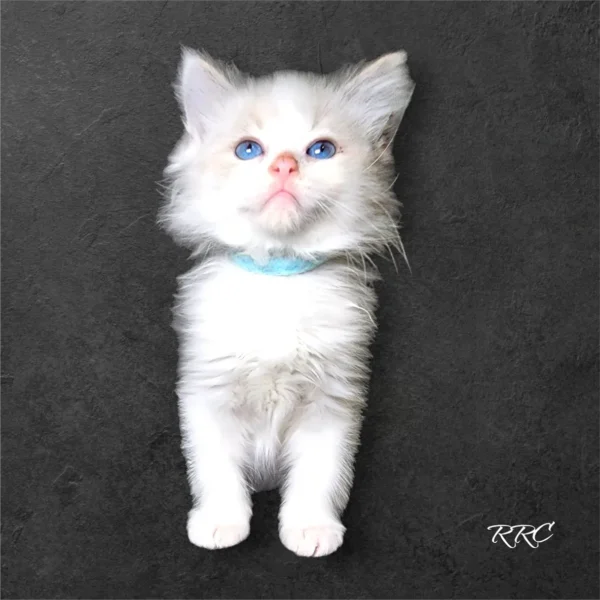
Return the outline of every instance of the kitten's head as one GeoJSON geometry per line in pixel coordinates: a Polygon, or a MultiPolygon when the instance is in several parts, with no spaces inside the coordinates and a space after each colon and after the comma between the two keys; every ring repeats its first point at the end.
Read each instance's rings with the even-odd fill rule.
{"type": "Polygon", "coordinates": [[[169,198],[161,213],[161,222],[178,241],[199,251],[215,243],[253,253],[282,251],[305,255],[378,250],[396,239],[397,202],[393,193],[392,142],[413,91],[404,52],[389,53],[375,61],[353,66],[328,76],[294,72],[280,72],[267,77],[252,78],[201,53],[185,49],[176,86],[186,131],[170,158],[166,173],[169,183],[169,198]]]}

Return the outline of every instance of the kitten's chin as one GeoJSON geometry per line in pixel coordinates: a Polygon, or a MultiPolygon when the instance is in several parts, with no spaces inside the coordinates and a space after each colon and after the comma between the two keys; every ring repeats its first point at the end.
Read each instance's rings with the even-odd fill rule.
{"type": "Polygon", "coordinates": [[[281,192],[272,197],[267,200],[255,218],[260,228],[271,234],[280,235],[296,231],[301,228],[305,218],[304,211],[294,196],[286,192],[281,192]]]}

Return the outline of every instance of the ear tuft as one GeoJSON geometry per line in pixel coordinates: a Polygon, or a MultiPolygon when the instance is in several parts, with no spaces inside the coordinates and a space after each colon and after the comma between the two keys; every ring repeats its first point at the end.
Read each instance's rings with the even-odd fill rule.
{"type": "Polygon", "coordinates": [[[368,135],[374,143],[382,141],[388,143],[395,135],[412,95],[415,85],[410,76],[407,64],[407,54],[404,50],[383,55],[375,60],[359,66],[353,70],[343,85],[343,92],[355,114],[357,119],[366,129],[368,135]]]}
{"type": "Polygon", "coordinates": [[[177,81],[175,85],[176,93],[181,107],[186,128],[190,134],[201,138],[212,120],[215,110],[223,100],[225,95],[232,90],[241,79],[241,73],[232,65],[226,65],[211,58],[206,52],[199,52],[186,47],[182,47],[182,54],[177,81]]]}

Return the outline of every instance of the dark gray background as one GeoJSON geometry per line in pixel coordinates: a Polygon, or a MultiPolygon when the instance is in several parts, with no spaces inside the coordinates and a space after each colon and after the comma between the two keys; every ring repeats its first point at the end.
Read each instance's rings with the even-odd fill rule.
{"type": "Polygon", "coordinates": [[[375,598],[598,598],[598,3],[434,3],[2,2],[2,541],[2,585],[5,598],[375,598]],[[170,311],[176,276],[189,267],[185,255],[154,224],[160,199],[156,184],[181,127],[171,88],[181,43],[203,48],[256,74],[288,68],[331,71],[344,63],[405,47],[417,88],[394,148],[400,176],[395,189],[405,204],[403,237],[413,272],[382,260],[380,333],[374,346],[373,378],[355,486],[345,520],[349,530],[342,550],[322,560],[300,559],[281,547],[277,534],[277,493],[257,496],[251,538],[236,548],[211,554],[187,542],[184,523],[190,503],[179,440],[174,387],[177,354],[170,311]],[[554,537],[536,549],[492,544],[488,526],[500,523],[537,525],[555,520],[554,537]]]}

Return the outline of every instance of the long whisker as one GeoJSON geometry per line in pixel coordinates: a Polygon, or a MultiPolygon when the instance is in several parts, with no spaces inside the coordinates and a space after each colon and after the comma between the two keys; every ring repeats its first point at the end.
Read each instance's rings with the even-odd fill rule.
{"type": "Polygon", "coordinates": [[[375,263],[371,257],[367,254],[365,253],[361,253],[361,255],[365,257],[375,269],[377,268],[375,263]]]}
{"type": "MultiPolygon", "coordinates": [[[[399,272],[394,256],[389,244],[393,241],[393,246],[403,258],[412,275],[412,269],[407,256],[406,251],[399,233],[397,224],[388,210],[375,198],[370,198],[383,212],[389,220],[394,236],[392,240],[388,240],[381,230],[374,225],[371,226],[381,235],[380,241],[386,246],[397,273],[399,272]]],[[[351,210],[348,206],[341,203],[335,198],[321,192],[320,193],[321,198],[328,201],[351,217],[361,218],[356,212],[351,210]]],[[[331,209],[322,202],[318,202],[320,208],[326,211],[333,216],[331,209]]],[[[398,178],[398,175],[392,183],[390,187],[392,187],[398,178]]]]}
{"type": "Polygon", "coordinates": [[[372,200],[384,211],[394,226],[394,230],[396,234],[396,239],[398,252],[402,255],[408,267],[411,274],[412,274],[412,270],[408,260],[404,246],[402,242],[398,227],[395,222],[388,210],[378,201],[373,198],[372,200]]]}
{"type": "Polygon", "coordinates": [[[399,175],[398,173],[394,179],[391,184],[386,190],[387,191],[388,191],[393,188],[393,187],[397,181],[399,177],[399,175]]]}
{"type": "Polygon", "coordinates": [[[410,274],[412,275],[412,269],[408,260],[404,245],[400,236],[399,234],[398,236],[398,241],[400,245],[401,253],[409,269],[410,274]]]}
{"type": "Polygon", "coordinates": [[[379,161],[386,152],[390,146],[393,140],[393,136],[387,144],[384,149],[378,157],[369,166],[364,169],[363,173],[367,171],[379,161]]]}
{"type": "MultiPolygon", "coordinates": [[[[321,194],[323,198],[328,200],[338,208],[347,213],[347,214],[356,218],[361,218],[361,215],[352,210],[346,205],[341,203],[334,198],[326,195],[325,194],[321,194]]],[[[395,232],[397,232],[397,227],[394,220],[390,214],[378,201],[374,200],[374,201],[383,211],[388,218],[395,232]]],[[[374,226],[373,226],[378,233],[382,233],[380,229],[374,226]]]]}

